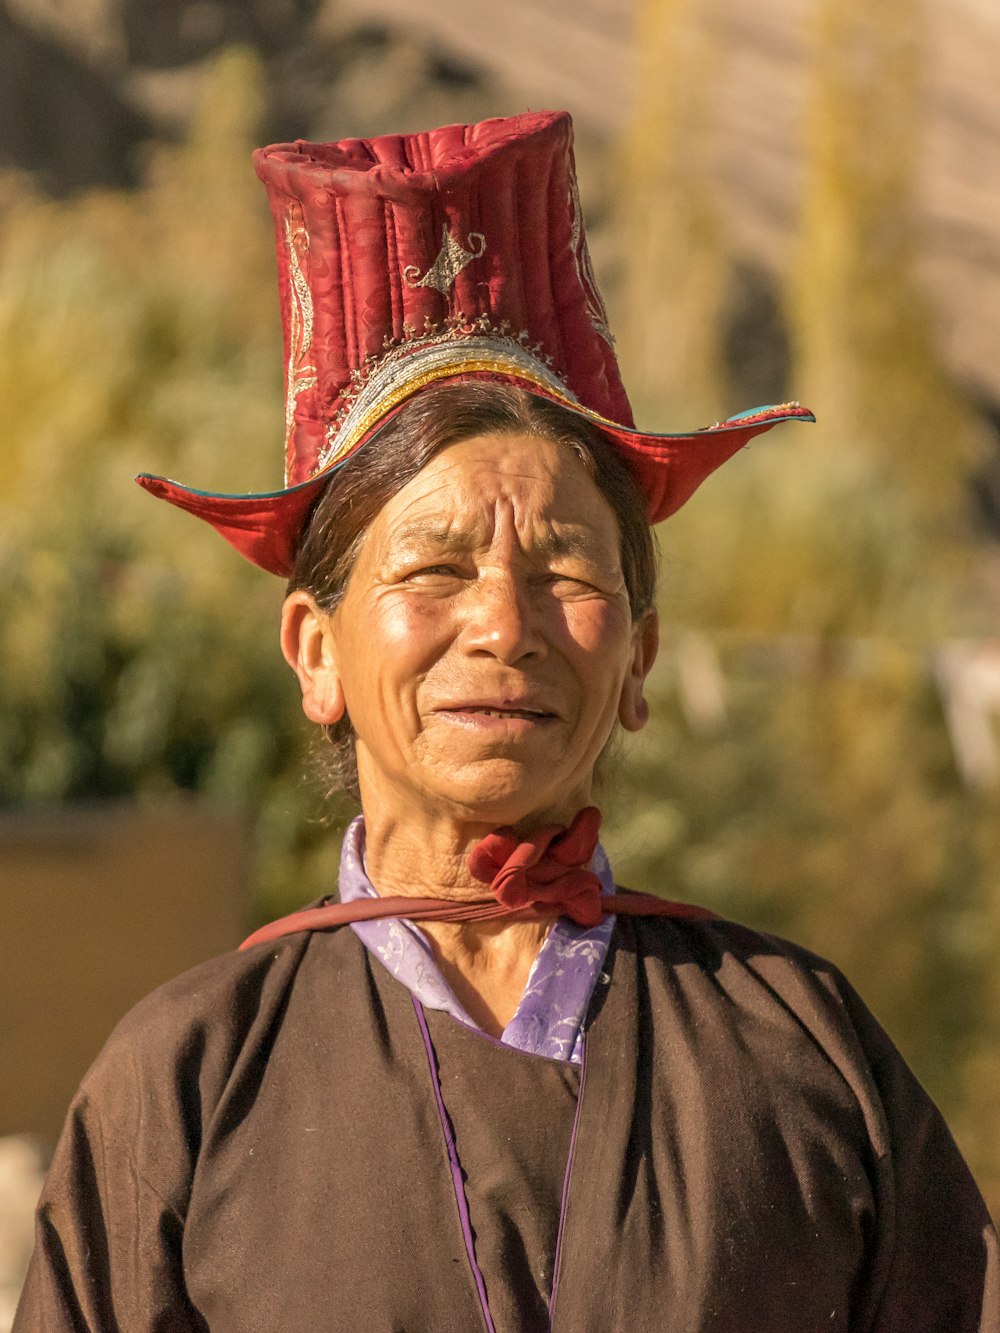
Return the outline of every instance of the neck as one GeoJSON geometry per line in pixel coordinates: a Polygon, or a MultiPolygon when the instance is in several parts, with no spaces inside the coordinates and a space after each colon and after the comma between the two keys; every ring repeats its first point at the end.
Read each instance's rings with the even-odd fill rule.
{"type": "Polygon", "coordinates": [[[500,922],[468,923],[422,922],[421,926],[441,974],[465,1010],[480,1029],[492,1036],[499,1037],[516,1012],[524,993],[529,975],[550,927],[548,922],[500,922]]]}
{"type": "MultiPolygon", "coordinates": [[[[365,837],[365,867],[369,880],[381,896],[427,897],[463,901],[487,897],[489,887],[473,877],[468,864],[472,848],[496,826],[483,820],[428,816],[401,818],[376,800],[364,803],[365,837]]],[[[439,970],[466,1011],[483,1031],[498,1037],[517,1010],[532,966],[551,923],[497,921],[472,923],[421,922],[439,970]]],[[[577,809],[537,812],[517,822],[514,826],[526,834],[549,822],[568,823],[577,809]]]]}
{"type": "Polygon", "coordinates": [[[370,881],[381,896],[431,897],[458,901],[479,900],[489,895],[489,887],[473,876],[468,861],[474,846],[500,825],[508,823],[526,836],[546,824],[569,824],[584,800],[564,808],[534,811],[520,818],[486,820],[472,816],[406,811],[404,815],[378,800],[366,799],[364,793],[362,801],[365,829],[365,867],[370,881]]]}
{"type": "Polygon", "coordinates": [[[423,826],[397,819],[378,809],[373,811],[366,805],[364,810],[365,822],[365,864],[369,878],[379,894],[385,896],[430,897],[457,900],[480,899],[488,893],[488,887],[473,878],[467,860],[473,846],[490,831],[485,825],[447,826],[429,824],[423,826]]]}

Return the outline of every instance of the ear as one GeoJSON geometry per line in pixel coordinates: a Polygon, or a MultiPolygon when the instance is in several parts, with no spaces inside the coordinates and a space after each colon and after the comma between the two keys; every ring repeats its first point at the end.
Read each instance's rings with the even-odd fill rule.
{"type": "Polygon", "coordinates": [[[651,608],[633,627],[632,657],[627,675],[623,683],[619,704],[618,719],[623,728],[629,731],[639,731],[649,719],[650,709],[643,692],[644,681],[654,663],[659,648],[659,623],[657,610],[651,608]]]}
{"type": "Polygon", "coordinates": [[[339,721],[345,714],[345,699],[337,667],[335,648],[329,615],[321,611],[310,594],[301,589],[290,593],[282,605],[280,639],[283,654],[298,678],[302,695],[302,710],[311,721],[327,726],[339,721]]]}

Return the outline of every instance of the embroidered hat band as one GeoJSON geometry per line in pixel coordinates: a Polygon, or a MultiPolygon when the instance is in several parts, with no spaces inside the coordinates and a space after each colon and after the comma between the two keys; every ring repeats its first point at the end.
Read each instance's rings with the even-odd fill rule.
{"type": "MultiPolygon", "coordinates": [[[[372,368],[340,420],[328,428],[328,439],[317,460],[321,471],[343,461],[371,431],[372,426],[421,389],[439,380],[485,376],[523,382],[526,387],[537,390],[569,407],[578,406],[576,398],[539,356],[540,349],[530,349],[504,331],[476,332],[463,325],[440,332],[432,330],[387,352],[372,368]]],[[[476,329],[485,327],[485,321],[477,321],[476,329]]]]}

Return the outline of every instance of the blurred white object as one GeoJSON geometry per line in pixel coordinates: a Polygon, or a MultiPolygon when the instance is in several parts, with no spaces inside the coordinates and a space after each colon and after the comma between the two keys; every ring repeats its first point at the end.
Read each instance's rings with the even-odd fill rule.
{"type": "Polygon", "coordinates": [[[1000,719],[1000,641],[977,641],[955,640],[939,647],[932,658],[933,669],[940,693],[957,767],[963,779],[970,787],[981,788],[991,787],[1000,783],[1000,747],[996,728],[1000,719]]]}
{"type": "Polygon", "coordinates": [[[707,635],[696,631],[685,631],[677,637],[673,654],[679,698],[684,715],[693,732],[705,736],[717,733],[724,727],[727,719],[727,691],[725,679],[715,645],[707,635]]]}
{"type": "Polygon", "coordinates": [[[34,1212],[45,1175],[44,1155],[37,1142],[26,1136],[0,1137],[0,1333],[10,1333],[18,1297],[25,1275],[33,1244],[34,1212]]]}

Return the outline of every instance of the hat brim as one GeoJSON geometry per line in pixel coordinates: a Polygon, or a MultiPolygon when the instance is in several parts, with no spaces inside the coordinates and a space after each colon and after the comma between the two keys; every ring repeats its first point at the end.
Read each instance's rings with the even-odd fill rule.
{"type": "MultiPolygon", "coordinates": [[[[645,498],[651,526],[676,513],[704,480],[756,436],[787,420],[815,421],[813,414],[796,402],[754,409],[692,433],[668,434],[645,433],[613,423],[582,406],[567,404],[565,399],[547,393],[535,383],[521,385],[536,397],[546,398],[597,426],[632,472],[645,498]]],[[[135,480],[144,489],[210,524],[237,551],[256,566],[283,578],[291,574],[300,535],[310,512],[329,478],[369,443],[406,404],[399,403],[358,440],[350,452],[303,483],[273,492],[249,494],[210,493],[190,488],[164,477],[142,473],[135,480]]],[[[494,375],[476,373],[453,376],[450,382],[502,378],[494,375]]],[[[503,376],[503,383],[518,382],[513,377],[503,376]]]]}

